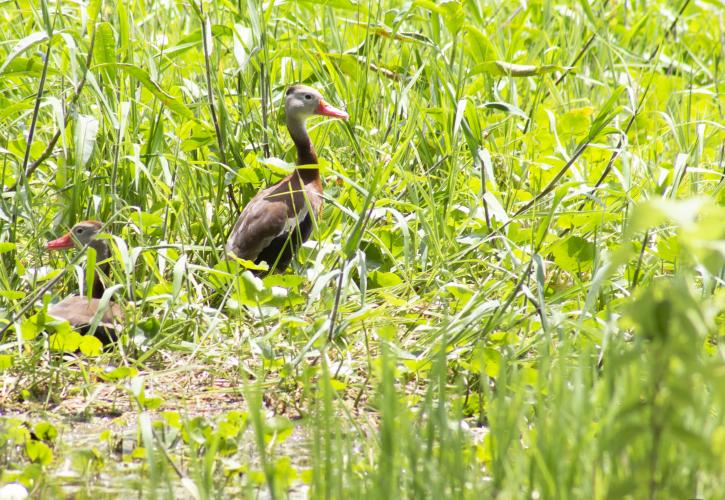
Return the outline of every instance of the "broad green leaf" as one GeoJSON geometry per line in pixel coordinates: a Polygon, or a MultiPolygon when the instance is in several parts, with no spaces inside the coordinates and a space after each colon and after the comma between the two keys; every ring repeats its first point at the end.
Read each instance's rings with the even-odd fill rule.
{"type": "Polygon", "coordinates": [[[176,411],[161,411],[161,416],[166,423],[166,424],[175,429],[182,429],[182,419],[180,413],[176,411]]]}
{"type": "Polygon", "coordinates": [[[111,381],[134,377],[138,374],[138,370],[136,368],[125,366],[121,366],[114,369],[109,372],[101,373],[99,375],[103,380],[111,381]]]}
{"type": "Polygon", "coordinates": [[[49,336],[49,345],[51,350],[62,352],[73,352],[77,350],[81,341],[81,335],[75,331],[69,331],[71,332],[55,333],[49,336]]]}
{"type": "Polygon", "coordinates": [[[37,438],[43,441],[52,441],[58,436],[58,432],[55,426],[48,422],[42,421],[37,423],[34,427],[33,431],[37,438]]]}
{"type": "Polygon", "coordinates": [[[88,24],[87,27],[87,31],[90,33],[93,28],[95,24],[102,7],[103,0],[90,0],[87,5],[87,12],[88,16],[87,20],[88,24]]]}
{"type": "Polygon", "coordinates": [[[2,66],[0,66],[0,74],[4,73],[5,69],[9,66],[16,57],[36,44],[48,39],[48,34],[45,32],[35,32],[25,37],[16,43],[16,45],[11,49],[2,66]]]}
{"type": "Polygon", "coordinates": [[[235,282],[235,291],[232,295],[230,302],[234,301],[238,304],[249,306],[255,306],[264,302],[264,299],[271,294],[270,290],[265,288],[262,280],[254,275],[249,271],[245,271],[235,282]]]}
{"type": "Polygon", "coordinates": [[[562,268],[571,272],[577,272],[589,269],[593,261],[595,250],[594,244],[579,236],[571,236],[556,243],[551,249],[555,262],[562,268]]]}
{"type": "Polygon", "coordinates": [[[164,402],[162,398],[157,396],[147,397],[145,395],[139,400],[145,409],[150,410],[154,410],[159,408],[164,402]]]}
{"type": "Polygon", "coordinates": [[[445,285],[444,289],[454,297],[456,301],[462,304],[467,302],[474,295],[474,291],[470,289],[467,285],[459,283],[452,282],[445,285]]]}
{"type": "Polygon", "coordinates": [[[588,20],[595,26],[599,25],[598,24],[597,19],[594,13],[588,0],[580,0],[579,4],[580,2],[588,20]]]}
{"type": "Polygon", "coordinates": [[[42,465],[49,465],[53,459],[53,454],[50,448],[43,442],[30,439],[26,443],[26,453],[30,461],[34,463],[38,463],[42,465]]]}
{"type": "Polygon", "coordinates": [[[24,340],[32,340],[39,334],[41,330],[37,323],[37,316],[33,316],[33,317],[25,319],[21,321],[21,335],[24,340]]]}
{"type": "MultiPolygon", "coordinates": [[[[250,260],[244,259],[239,258],[232,254],[228,254],[229,258],[233,259],[234,263],[238,264],[236,270],[238,271],[240,266],[245,269],[251,270],[256,271],[254,270],[264,271],[269,270],[269,265],[264,263],[257,264],[250,260]]],[[[215,268],[226,269],[226,263],[220,263],[220,265],[215,266],[215,268]]]]}
{"type": "Polygon", "coordinates": [[[282,433],[286,431],[291,431],[294,427],[294,425],[290,419],[284,416],[278,415],[280,416],[274,416],[264,421],[264,427],[265,433],[270,434],[277,434],[282,433]]]}
{"type": "MultiPolygon", "coordinates": [[[[190,49],[201,45],[202,29],[197,29],[180,39],[176,45],[164,52],[169,56],[177,56],[189,50],[190,49]]],[[[214,37],[231,37],[234,33],[232,29],[227,26],[215,24],[211,28],[211,35],[214,37]]]]}
{"type": "Polygon", "coordinates": [[[159,215],[154,213],[140,212],[136,211],[131,213],[129,216],[132,222],[142,230],[144,234],[152,235],[160,231],[163,223],[163,218],[159,215]]]}
{"type": "Polygon", "coordinates": [[[669,200],[662,198],[655,198],[639,205],[635,208],[627,230],[631,233],[647,229],[653,228],[666,222],[672,222],[681,227],[688,228],[692,227],[698,215],[707,202],[707,198],[701,197],[682,200],[669,200]]]}
{"type": "Polygon", "coordinates": [[[415,0],[414,3],[415,6],[421,7],[431,12],[436,12],[434,13],[442,14],[443,12],[442,8],[435,2],[431,0],[415,0]]]}
{"type": "Polygon", "coordinates": [[[484,348],[481,353],[483,360],[483,367],[486,373],[489,377],[494,378],[498,377],[500,371],[502,359],[501,353],[497,349],[489,348],[484,348]]]}
{"type": "Polygon", "coordinates": [[[158,83],[151,79],[147,71],[132,64],[120,63],[115,63],[111,64],[101,64],[97,67],[102,67],[111,66],[126,73],[135,78],[149,91],[167,107],[184,118],[195,120],[196,119],[192,111],[178,99],[164,91],[158,83]]]}
{"type": "Polygon", "coordinates": [[[465,19],[465,15],[460,0],[441,0],[438,4],[441,9],[444,24],[451,34],[457,35],[463,25],[465,19]]]}
{"type": "Polygon", "coordinates": [[[476,27],[470,24],[466,24],[464,27],[465,31],[465,49],[469,56],[475,59],[473,62],[484,62],[492,60],[498,56],[498,52],[489,39],[489,37],[476,27]]]}
{"type": "Polygon", "coordinates": [[[94,47],[94,62],[99,65],[104,65],[103,70],[109,78],[112,84],[116,82],[116,70],[113,64],[116,63],[116,42],[114,32],[112,26],[107,22],[101,22],[96,29],[96,37],[94,47]]]}
{"type": "Polygon", "coordinates": [[[14,356],[13,354],[0,354],[0,372],[4,371],[12,367],[13,366],[14,356]]]}
{"type": "Polygon", "coordinates": [[[288,175],[294,170],[295,166],[279,158],[271,157],[269,158],[259,158],[258,161],[261,165],[268,167],[271,171],[279,175],[288,175]]]}
{"type": "Polygon", "coordinates": [[[561,132],[566,135],[578,135],[580,136],[586,134],[589,130],[592,115],[594,111],[594,107],[588,106],[582,108],[574,109],[560,115],[558,122],[561,132]]]}
{"type": "Polygon", "coordinates": [[[329,7],[356,12],[363,14],[368,11],[367,2],[362,1],[344,0],[297,0],[301,3],[312,4],[312,5],[329,7]]]}
{"type": "Polygon", "coordinates": [[[543,65],[539,66],[515,64],[502,61],[488,61],[477,65],[472,68],[471,73],[473,75],[480,73],[484,73],[496,76],[505,76],[522,77],[535,76],[558,71],[564,71],[572,68],[556,65],[543,65]]]}
{"type": "MultiPolygon", "coordinates": [[[[21,99],[14,103],[1,108],[0,109],[0,121],[2,121],[8,117],[21,113],[33,108],[34,103],[34,99],[21,99]]],[[[14,150],[12,152],[3,148],[2,151],[3,154],[15,154],[14,150]]],[[[21,158],[23,156],[18,156],[21,158]]]]}
{"type": "Polygon", "coordinates": [[[12,251],[16,249],[16,244],[11,242],[0,242],[0,254],[5,253],[12,251]]]}
{"type": "Polygon", "coordinates": [[[368,274],[368,278],[369,288],[386,287],[394,286],[400,284],[403,280],[399,276],[392,272],[374,271],[368,274]]]}
{"type": "Polygon", "coordinates": [[[81,167],[87,164],[93,152],[95,146],[99,125],[99,121],[94,117],[86,115],[79,115],[75,122],[74,133],[74,143],[76,159],[76,163],[81,167]]]}
{"type": "Polygon", "coordinates": [[[610,123],[619,112],[621,107],[616,104],[618,100],[625,88],[624,86],[619,86],[614,90],[609,98],[599,110],[598,114],[593,120],[587,139],[590,141],[596,138],[602,131],[606,125],[610,123]]]}
{"type": "MultiPolygon", "coordinates": [[[[43,67],[43,63],[41,57],[17,57],[8,64],[2,74],[6,78],[16,76],[38,76],[42,73],[43,67]]],[[[47,70],[47,75],[57,75],[58,71],[54,68],[50,67],[47,70]]],[[[3,109],[0,116],[7,114],[8,109],[3,109]]],[[[20,104],[23,102],[33,102],[30,100],[23,100],[20,104]]],[[[11,104],[8,108],[13,108],[11,104]]]]}
{"type": "Polygon", "coordinates": [[[161,326],[160,320],[156,317],[149,317],[144,320],[137,323],[138,328],[140,328],[148,337],[152,337],[157,334],[160,330],[161,326]]]}
{"type": "Polygon", "coordinates": [[[128,18],[129,14],[129,10],[125,4],[125,0],[116,0],[116,13],[118,20],[119,44],[122,59],[122,61],[127,54],[128,49],[130,45],[129,28],[129,22],[128,18]]]}
{"type": "Polygon", "coordinates": [[[103,345],[99,339],[92,335],[84,335],[80,340],[78,347],[83,355],[90,357],[98,356],[102,353],[103,349],[103,345]]]}
{"type": "Polygon", "coordinates": [[[234,23],[234,58],[236,59],[240,69],[244,69],[249,61],[249,57],[250,51],[253,46],[254,42],[251,29],[238,23],[234,23]]]}
{"type": "Polygon", "coordinates": [[[199,124],[195,124],[191,130],[191,135],[184,139],[181,146],[183,151],[188,152],[202,148],[210,144],[215,144],[216,138],[213,131],[199,124]]]}
{"type": "Polygon", "coordinates": [[[513,115],[526,119],[528,119],[528,115],[524,111],[517,107],[511,104],[503,102],[485,102],[482,106],[489,109],[495,109],[513,115]]]}
{"type": "Polygon", "coordinates": [[[265,286],[269,288],[275,286],[293,289],[298,289],[307,281],[304,277],[293,274],[271,274],[264,277],[263,281],[265,286]]]}

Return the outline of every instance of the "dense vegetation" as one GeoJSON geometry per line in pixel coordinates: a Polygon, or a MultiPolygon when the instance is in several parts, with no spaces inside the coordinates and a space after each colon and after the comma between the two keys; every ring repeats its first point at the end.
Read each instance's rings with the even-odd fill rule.
{"type": "Polygon", "coordinates": [[[713,498],[725,492],[725,291],[723,56],[725,16],[721,1],[548,2],[409,1],[357,2],[353,0],[239,2],[1,0],[0,10],[0,326],[0,486],[18,483],[36,496],[133,494],[211,498],[240,495],[398,498],[713,498]],[[288,272],[260,279],[227,265],[222,246],[240,209],[257,191],[290,171],[296,154],[285,129],[281,105],[285,87],[296,81],[312,85],[351,116],[349,122],[314,119],[311,132],[322,161],[327,205],[311,240],[288,272]],[[44,252],[44,244],[84,218],[107,222],[114,253],[108,291],[127,311],[122,339],[111,352],[43,314],[49,302],[77,291],[93,258],[44,252]]]}

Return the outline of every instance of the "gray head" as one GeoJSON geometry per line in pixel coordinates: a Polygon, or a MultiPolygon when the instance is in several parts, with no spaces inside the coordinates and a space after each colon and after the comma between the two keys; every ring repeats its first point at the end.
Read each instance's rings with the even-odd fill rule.
{"type": "Polygon", "coordinates": [[[326,103],[321,94],[313,88],[305,85],[297,84],[290,87],[286,90],[285,107],[285,111],[288,124],[292,122],[298,123],[303,122],[308,118],[314,114],[328,116],[342,119],[346,119],[350,116],[345,112],[326,103]]]}
{"type": "Polygon", "coordinates": [[[46,249],[50,250],[55,249],[66,249],[76,247],[76,248],[88,245],[96,250],[96,262],[101,264],[96,267],[91,296],[94,298],[101,298],[104,293],[104,286],[98,272],[99,268],[104,273],[108,273],[109,265],[107,261],[111,255],[110,248],[106,239],[95,239],[101,232],[104,223],[93,220],[80,222],[73,226],[71,230],[63,236],[47,243],[46,249]]]}
{"type": "Polygon", "coordinates": [[[47,243],[46,249],[50,250],[55,249],[64,249],[76,247],[82,247],[89,244],[94,247],[99,254],[99,261],[101,256],[107,258],[109,253],[107,244],[105,240],[95,240],[96,236],[100,233],[103,226],[102,222],[90,220],[77,223],[67,234],[47,243]]]}

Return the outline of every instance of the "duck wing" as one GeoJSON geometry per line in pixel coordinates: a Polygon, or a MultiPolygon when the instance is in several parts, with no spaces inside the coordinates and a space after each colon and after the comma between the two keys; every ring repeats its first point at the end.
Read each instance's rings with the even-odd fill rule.
{"type": "Polygon", "coordinates": [[[294,173],[278,183],[258,193],[244,209],[228,238],[226,249],[238,257],[256,262],[264,260],[271,266],[277,263],[276,269],[280,270],[287,266],[299,244],[309,237],[312,227],[312,216],[316,216],[321,206],[321,185],[314,183],[302,184],[298,174],[294,173]],[[280,266],[282,260],[286,260],[286,265],[280,266]]]}
{"type": "MultiPolygon", "coordinates": [[[[90,299],[75,295],[67,297],[56,304],[48,308],[48,314],[54,317],[68,321],[73,328],[83,334],[87,333],[94,317],[100,306],[101,300],[96,298],[90,299]]],[[[103,345],[107,345],[117,340],[118,324],[123,322],[124,315],[120,306],[113,302],[109,302],[94,333],[95,337],[101,341],[103,345]]]]}

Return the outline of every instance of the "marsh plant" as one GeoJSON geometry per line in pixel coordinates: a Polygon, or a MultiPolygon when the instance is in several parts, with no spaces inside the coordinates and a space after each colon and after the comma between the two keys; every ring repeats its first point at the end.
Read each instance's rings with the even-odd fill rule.
{"type": "Polygon", "coordinates": [[[62,496],[409,498],[717,498],[725,491],[725,395],[723,266],[725,262],[723,40],[725,13],[719,1],[381,1],[50,1],[0,0],[0,493],[62,496]],[[320,160],[325,203],[309,239],[284,273],[258,274],[252,262],[227,259],[224,244],[241,210],[260,189],[280,180],[295,166],[295,149],[285,130],[284,91],[293,83],[309,84],[350,115],[348,122],[312,117],[307,126],[320,160]],[[118,303],[124,313],[119,341],[108,348],[48,314],[49,305],[92,285],[97,256],[92,248],[64,255],[45,252],[45,244],[83,220],[103,220],[110,254],[102,301],[118,303]]]}

